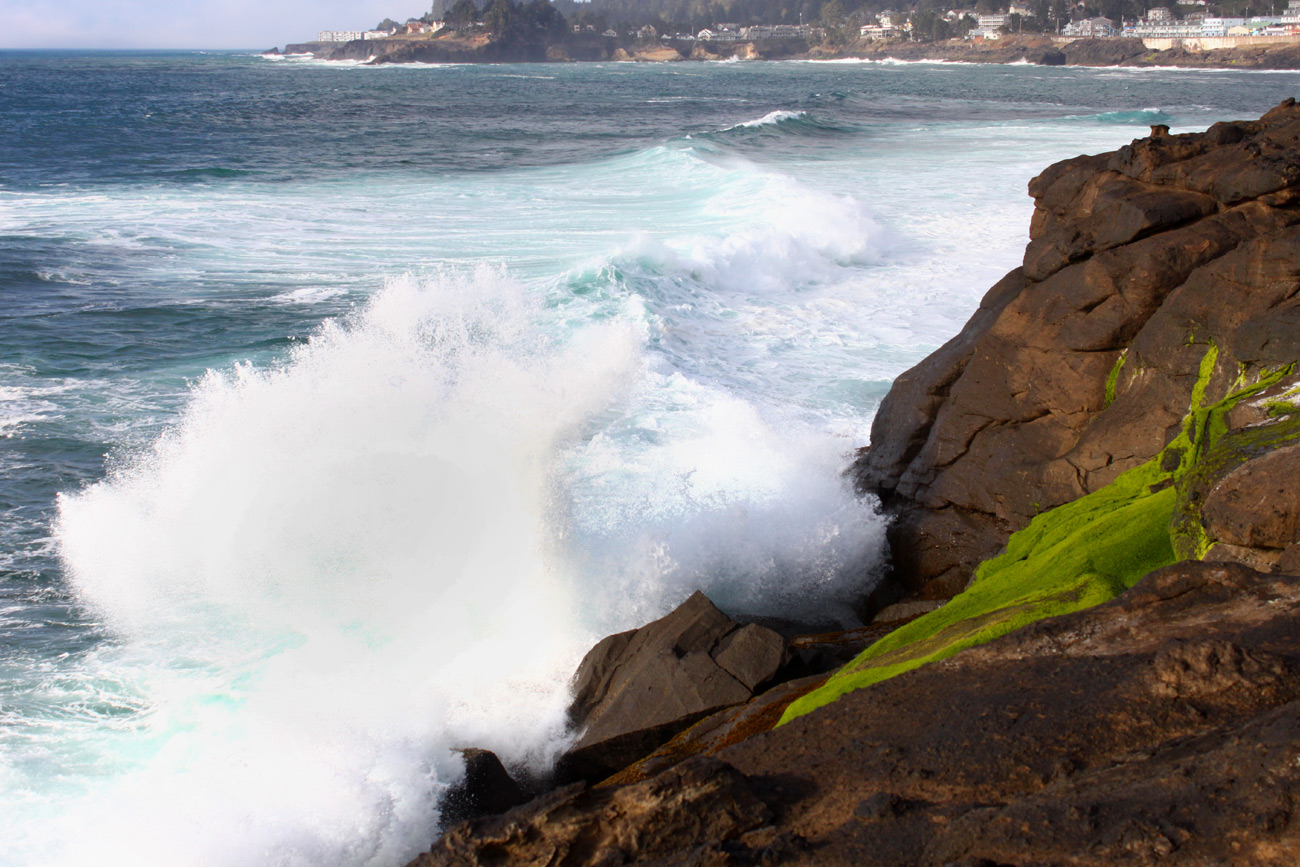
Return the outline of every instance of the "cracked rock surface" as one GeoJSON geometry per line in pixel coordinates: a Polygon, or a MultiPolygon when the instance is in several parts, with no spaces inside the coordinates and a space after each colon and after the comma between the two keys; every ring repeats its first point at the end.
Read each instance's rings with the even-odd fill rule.
{"type": "Polygon", "coordinates": [[[854,467],[860,488],[878,493],[896,518],[890,533],[897,575],[908,591],[936,599],[953,595],[966,585],[976,564],[1001,550],[1009,534],[1025,526],[1034,515],[1096,490],[1161,452],[1189,410],[1202,359],[1212,345],[1219,355],[1207,394],[1219,398],[1240,378],[1300,360],[1300,108],[1288,101],[1256,121],[1216,124],[1203,134],[1169,135],[1163,131],[1113,152],[1054,164],[1029,184],[1036,207],[1023,265],[994,286],[962,333],[897,381],[875,417],[871,444],[854,467]]]}
{"type": "Polygon", "coordinates": [[[1300,577],[1256,572],[1239,564],[1188,562],[1155,571],[1122,597],[1092,609],[1036,623],[995,641],[857,692],[806,716],[706,757],[696,757],[639,783],[588,789],[578,783],[496,817],[454,827],[415,865],[543,864],[568,867],[633,864],[724,865],[984,865],[1243,864],[1290,867],[1300,859],[1300,577]]]}

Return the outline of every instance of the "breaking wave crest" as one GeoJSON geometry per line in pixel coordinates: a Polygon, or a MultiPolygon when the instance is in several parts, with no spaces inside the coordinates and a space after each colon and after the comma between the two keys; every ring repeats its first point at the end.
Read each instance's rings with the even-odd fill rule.
{"type": "MultiPolygon", "coordinates": [[[[655,347],[656,318],[634,297],[576,327],[497,267],[392,282],[353,318],[328,322],[276,368],[239,367],[202,378],[177,424],[147,450],[120,458],[106,480],[61,500],[55,535],[75,591],[116,638],[85,659],[69,688],[121,719],[122,740],[85,737],[85,762],[100,767],[46,816],[21,815],[15,847],[21,863],[187,863],[209,865],[397,865],[429,844],[441,795],[459,773],[458,746],[486,746],[512,764],[543,769],[565,742],[566,677],[598,636],[662,613],[698,586],[737,608],[769,610],[856,579],[880,540],[880,528],[839,477],[842,447],[808,425],[778,417],[674,368],[655,347]]],[[[77,725],[49,719],[50,736],[77,742],[77,725]]]]}

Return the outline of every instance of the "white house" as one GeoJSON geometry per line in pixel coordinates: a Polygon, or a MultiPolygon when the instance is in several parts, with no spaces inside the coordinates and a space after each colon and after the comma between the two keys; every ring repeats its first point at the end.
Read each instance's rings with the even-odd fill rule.
{"type": "Polygon", "coordinates": [[[1199,35],[1203,37],[1218,37],[1227,36],[1232,28],[1245,25],[1247,19],[1241,18],[1207,17],[1202,20],[1199,35]]]}
{"type": "Polygon", "coordinates": [[[739,41],[741,35],[735,30],[720,26],[716,30],[707,28],[700,31],[697,35],[697,40],[720,42],[739,41]]]}
{"type": "Polygon", "coordinates": [[[363,31],[319,31],[317,42],[346,42],[363,39],[363,31]]]}
{"type": "Polygon", "coordinates": [[[778,40],[783,39],[806,38],[811,35],[811,27],[804,25],[760,25],[742,28],[739,35],[746,39],[763,39],[778,40]]]}
{"type": "Polygon", "coordinates": [[[1063,28],[1062,35],[1084,38],[1106,38],[1114,36],[1118,33],[1112,20],[1104,17],[1095,17],[1071,22],[1063,28]]]}
{"type": "Polygon", "coordinates": [[[893,37],[899,35],[900,29],[891,24],[870,24],[860,27],[860,33],[861,37],[867,39],[880,39],[893,37]]]}

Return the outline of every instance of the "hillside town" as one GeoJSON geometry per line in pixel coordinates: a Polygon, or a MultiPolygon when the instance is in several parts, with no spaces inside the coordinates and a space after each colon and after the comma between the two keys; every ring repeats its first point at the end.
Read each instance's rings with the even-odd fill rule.
{"type": "Polygon", "coordinates": [[[508,0],[492,0],[481,7],[473,0],[437,0],[429,14],[401,22],[387,19],[371,30],[321,30],[317,35],[318,43],[343,43],[355,41],[436,38],[491,31],[513,12],[537,14],[538,7],[547,7],[538,25],[558,36],[557,28],[580,37],[646,41],[719,43],[799,41],[806,43],[891,40],[924,41],[951,39],[996,40],[1011,34],[1031,33],[1049,35],[1055,40],[1137,38],[1150,47],[1228,48],[1243,45],[1300,40],[1300,0],[1292,0],[1277,14],[1232,17],[1205,0],[1180,0],[1174,5],[1152,7],[1136,18],[1105,17],[1092,3],[1078,2],[1071,6],[1058,0],[1019,0],[1001,8],[983,0],[976,6],[939,11],[919,5],[910,11],[846,9],[839,0],[823,3],[812,18],[801,11],[799,23],[711,21],[695,28],[667,22],[661,15],[651,22],[627,18],[610,22],[608,16],[577,8],[572,2],[551,4],[545,0],[516,5],[508,0]],[[571,6],[567,20],[555,7],[571,6]]]}
{"type": "MultiPolygon", "coordinates": [[[[1151,7],[1143,17],[1129,20],[1115,20],[1102,16],[1088,16],[1062,20],[1056,33],[1064,38],[1088,38],[1193,39],[1257,37],[1300,37],[1300,0],[1289,0],[1288,8],[1279,15],[1243,17],[1227,17],[1213,13],[1205,0],[1182,0],[1174,6],[1151,7]]],[[[1014,3],[995,12],[981,12],[975,8],[951,9],[942,14],[952,34],[969,39],[997,39],[1004,35],[1029,30],[1040,32],[1046,29],[1041,25],[1050,18],[1043,4],[1014,3]],[[1030,22],[1037,26],[1025,27],[1030,22]]],[[[887,10],[878,14],[875,21],[861,26],[859,32],[864,39],[910,38],[916,29],[914,16],[887,10]]]]}
{"type": "MultiPolygon", "coordinates": [[[[734,23],[721,23],[701,29],[698,33],[662,32],[652,24],[624,28],[623,32],[609,27],[598,31],[595,24],[578,22],[571,26],[573,34],[598,34],[605,38],[627,37],[644,41],[653,39],[720,42],[788,40],[816,40],[824,33],[823,29],[809,25],[762,25],[744,26],[734,23]]],[[[428,36],[483,29],[484,25],[481,21],[472,21],[456,26],[450,25],[446,20],[409,19],[401,26],[395,23],[372,30],[327,30],[318,32],[317,41],[322,43],[396,39],[405,37],[428,36]]]]}

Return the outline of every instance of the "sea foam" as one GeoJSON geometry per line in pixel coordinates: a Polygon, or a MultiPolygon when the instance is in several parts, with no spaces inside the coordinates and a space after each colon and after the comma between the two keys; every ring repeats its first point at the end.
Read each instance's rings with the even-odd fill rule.
{"type": "Polygon", "coordinates": [[[198,384],[178,422],[149,448],[121,460],[106,480],[61,500],[56,534],[71,583],[116,639],[84,663],[79,687],[120,702],[129,737],[95,741],[82,792],[16,838],[24,863],[69,864],[94,856],[102,863],[390,865],[403,863],[433,838],[440,795],[459,772],[456,746],[490,747],[510,763],[543,769],[566,742],[567,677],[600,634],[658,616],[698,586],[741,608],[774,608],[857,578],[881,542],[880,527],[839,477],[843,448],[805,424],[785,425],[735,396],[671,370],[646,350],[650,325],[637,311],[561,330],[548,326],[548,311],[500,268],[481,269],[394,281],[353,318],[328,322],[278,367],[212,371],[198,384]]]}
{"type": "MultiPolygon", "coordinates": [[[[90,852],[119,853],[123,863],[392,864],[408,857],[433,835],[438,794],[457,769],[449,747],[474,744],[496,749],[509,761],[543,765],[561,740],[566,677],[590,636],[576,624],[574,589],[554,551],[564,514],[548,508],[556,446],[617,394],[637,371],[639,339],[626,324],[593,325],[555,345],[530,326],[530,306],[517,286],[493,269],[482,269],[471,278],[390,284],[353,323],[329,322],[279,369],[212,372],[198,385],[181,421],[150,449],[122,463],[106,481],[62,500],[56,532],[72,583],[119,639],[105,661],[140,697],[137,717],[146,743],[120,773],[99,783],[67,815],[90,852]]],[[[75,843],[66,860],[85,856],[75,843]]]]}

